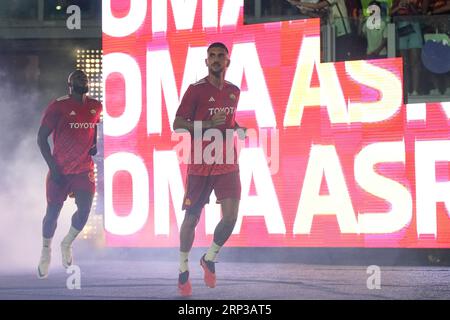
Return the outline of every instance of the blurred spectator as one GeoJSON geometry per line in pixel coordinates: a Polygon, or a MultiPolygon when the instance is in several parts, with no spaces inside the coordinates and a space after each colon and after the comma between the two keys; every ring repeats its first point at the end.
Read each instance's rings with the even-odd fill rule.
{"type": "Polygon", "coordinates": [[[328,18],[329,23],[334,27],[336,38],[336,61],[344,61],[358,58],[358,41],[355,41],[355,33],[353,33],[349,19],[346,2],[343,0],[329,0],[331,1],[321,0],[317,1],[313,0],[304,1],[294,0],[287,0],[290,4],[297,6],[302,13],[307,15],[309,11],[311,16],[315,15],[319,16],[321,20],[325,20],[328,18]]]}
{"type": "Polygon", "coordinates": [[[330,14],[329,13],[329,5],[327,1],[313,0],[303,0],[305,1],[297,0],[285,0],[292,5],[297,7],[298,10],[304,15],[313,18],[320,18],[321,26],[327,23],[329,19],[330,14]]]}
{"type": "Polygon", "coordinates": [[[450,20],[450,1],[442,0],[423,0],[423,11],[429,16],[433,15],[434,17],[428,19],[424,34],[425,43],[422,52],[422,61],[429,73],[429,77],[431,80],[432,87],[430,91],[430,95],[435,95],[444,94],[450,97],[450,32],[449,28],[450,20]]]}
{"type": "Polygon", "coordinates": [[[263,17],[264,16],[279,17],[285,14],[289,14],[290,12],[291,6],[288,5],[286,1],[278,0],[261,0],[262,10],[263,17]]]}
{"type": "Polygon", "coordinates": [[[382,10],[381,2],[377,1],[372,1],[367,4],[366,10],[368,13],[368,18],[363,21],[362,26],[362,33],[366,36],[367,40],[367,49],[366,53],[368,59],[374,59],[385,58],[387,55],[387,10],[382,10]],[[370,13],[368,8],[373,8],[373,6],[377,6],[380,13],[380,19],[377,23],[373,23],[369,17],[374,13],[370,13]]]}
{"type": "MultiPolygon", "coordinates": [[[[382,17],[384,17],[388,20],[390,20],[391,11],[393,3],[394,0],[377,0],[376,2],[380,9],[380,13],[382,17]]],[[[361,4],[363,12],[363,16],[366,18],[370,16],[370,12],[368,11],[368,7],[375,1],[373,0],[361,0],[361,4]]]]}
{"type": "Polygon", "coordinates": [[[252,19],[264,17],[265,18],[280,18],[284,16],[298,15],[297,10],[287,2],[282,0],[244,0],[244,23],[247,23],[246,19],[252,19]],[[255,8],[256,4],[260,4],[260,15],[256,16],[255,8]]]}
{"type": "Polygon", "coordinates": [[[246,23],[247,19],[251,19],[255,17],[255,11],[254,9],[255,5],[254,1],[256,0],[248,0],[244,1],[244,23],[246,23]]]}
{"type": "Polygon", "coordinates": [[[361,34],[360,32],[363,20],[363,12],[362,5],[360,0],[346,0],[347,10],[351,26],[353,42],[351,56],[352,60],[358,60],[365,59],[366,55],[367,41],[366,37],[361,34]]]}
{"type": "Polygon", "coordinates": [[[448,14],[450,11],[450,1],[446,0],[423,0],[423,12],[426,14],[432,15],[441,14],[448,14]]]}
{"type": "Polygon", "coordinates": [[[280,16],[282,14],[283,8],[283,2],[278,0],[270,0],[271,3],[272,15],[276,16],[280,16]]]}
{"type": "Polygon", "coordinates": [[[404,61],[406,92],[410,92],[409,86],[412,85],[412,96],[418,95],[419,91],[421,67],[421,49],[423,46],[423,40],[420,22],[415,22],[411,16],[417,16],[421,14],[422,0],[395,0],[393,6],[391,13],[394,16],[409,17],[406,19],[399,19],[395,21],[398,40],[398,48],[404,61]]]}
{"type": "Polygon", "coordinates": [[[361,0],[347,0],[346,3],[348,14],[352,19],[360,19],[362,12],[362,5],[361,0]]]}

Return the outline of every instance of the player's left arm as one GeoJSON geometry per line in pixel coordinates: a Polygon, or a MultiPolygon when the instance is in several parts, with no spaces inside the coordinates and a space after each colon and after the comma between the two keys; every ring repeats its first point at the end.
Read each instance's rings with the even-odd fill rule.
{"type": "Polygon", "coordinates": [[[238,121],[235,121],[235,125],[233,129],[235,130],[244,129],[242,130],[247,130],[247,128],[245,127],[240,126],[237,122],[238,121]]]}
{"type": "Polygon", "coordinates": [[[247,136],[247,129],[248,128],[240,126],[235,120],[235,125],[233,129],[237,132],[238,136],[241,140],[244,140],[247,136]]]}
{"type": "MultiPolygon", "coordinates": [[[[245,127],[240,126],[237,122],[238,121],[234,121],[235,125],[233,129],[235,130],[233,131],[237,131],[238,137],[243,140],[244,138],[245,140],[246,136],[247,128],[245,127]]],[[[236,110],[237,108],[237,107],[240,95],[240,91],[238,95],[237,94],[236,105],[236,110]]]]}
{"type": "Polygon", "coordinates": [[[95,156],[97,153],[97,132],[98,122],[95,126],[95,130],[94,134],[93,143],[91,149],[90,148],[89,153],[91,156],[95,156]]]}
{"type": "MultiPolygon", "coordinates": [[[[97,140],[98,126],[100,122],[100,115],[95,126],[94,136],[93,139],[93,143],[91,149],[90,148],[89,153],[91,156],[95,156],[97,153],[97,140]]],[[[100,105],[99,115],[102,110],[102,106],[100,105]]]]}

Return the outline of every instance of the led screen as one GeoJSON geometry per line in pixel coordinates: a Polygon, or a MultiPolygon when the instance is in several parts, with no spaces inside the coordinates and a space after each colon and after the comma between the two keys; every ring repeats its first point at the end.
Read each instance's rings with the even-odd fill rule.
{"type": "MultiPolygon", "coordinates": [[[[449,168],[450,154],[449,125],[450,103],[403,104],[403,61],[399,58],[331,63],[320,63],[320,20],[314,19],[243,25],[243,0],[173,0],[165,1],[103,1],[103,51],[105,182],[105,228],[109,246],[152,247],[176,247],[179,243],[179,230],[184,214],[181,209],[185,188],[186,167],[185,146],[190,138],[172,132],[172,124],[181,99],[188,86],[207,75],[205,63],[206,49],[211,42],[220,41],[229,46],[231,62],[225,78],[242,89],[235,119],[248,129],[249,137],[244,141],[236,139],[240,168],[242,195],[237,224],[227,246],[360,247],[450,247],[450,221],[448,211],[450,196],[449,168]]],[[[220,209],[212,193],[196,231],[195,246],[209,246],[215,226],[220,219],[220,209]]]]}

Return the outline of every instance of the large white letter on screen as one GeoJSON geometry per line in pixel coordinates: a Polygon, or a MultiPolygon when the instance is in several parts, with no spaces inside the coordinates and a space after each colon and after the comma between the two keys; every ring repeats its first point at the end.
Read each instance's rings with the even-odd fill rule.
{"type": "Polygon", "coordinates": [[[132,131],[136,126],[138,124],[142,109],[142,96],[141,73],[136,61],[129,55],[121,53],[112,53],[104,56],[103,59],[103,96],[106,97],[106,81],[109,75],[116,72],[121,74],[124,78],[125,82],[125,105],[123,114],[118,117],[111,117],[106,110],[108,110],[107,106],[105,107],[104,118],[104,134],[111,136],[122,136],[132,131]]]}
{"type": "Polygon", "coordinates": [[[359,233],[358,226],[351,200],[342,170],[340,162],[334,146],[324,145],[312,145],[311,150],[295,221],[293,229],[293,234],[310,234],[313,219],[315,215],[336,215],[339,226],[342,233],[359,233]],[[328,185],[329,195],[320,195],[321,182],[324,176],[328,185]]]}
{"type": "Polygon", "coordinates": [[[104,161],[105,215],[105,230],[116,235],[132,235],[141,229],[147,221],[149,209],[149,180],[146,167],[142,159],[135,155],[130,153],[121,152],[110,155],[104,161]],[[121,194],[113,195],[113,180],[114,174],[119,171],[126,171],[131,175],[132,181],[132,208],[129,214],[125,216],[120,216],[115,213],[113,206],[113,196],[120,197],[121,194]]]}

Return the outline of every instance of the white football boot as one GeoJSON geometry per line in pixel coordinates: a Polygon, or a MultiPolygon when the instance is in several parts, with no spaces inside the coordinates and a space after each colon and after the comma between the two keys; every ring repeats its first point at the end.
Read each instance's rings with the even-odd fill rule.
{"type": "Polygon", "coordinates": [[[72,248],[72,244],[68,245],[63,241],[62,243],[61,241],[61,251],[62,263],[65,269],[66,268],[70,267],[73,263],[72,248]]]}
{"type": "Polygon", "coordinates": [[[39,279],[44,279],[48,277],[49,268],[51,260],[51,248],[47,247],[43,247],[41,253],[40,261],[39,262],[37,275],[39,279]]]}

